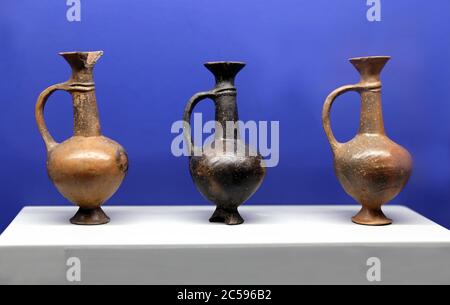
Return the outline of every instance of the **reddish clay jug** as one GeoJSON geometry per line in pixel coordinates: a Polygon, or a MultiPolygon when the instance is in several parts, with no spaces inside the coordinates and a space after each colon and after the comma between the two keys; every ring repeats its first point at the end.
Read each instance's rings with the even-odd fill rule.
{"type": "Polygon", "coordinates": [[[102,135],[99,120],[95,92],[95,86],[93,78],[93,69],[98,59],[102,56],[103,52],[70,52],[72,53],[60,53],[72,67],[72,77],[67,82],[51,86],[42,92],[37,101],[35,112],[37,125],[47,147],[47,165],[48,175],[62,195],[73,203],[79,206],[79,210],[71,220],[72,224],[85,225],[96,225],[108,223],[109,219],[100,206],[113,195],[121,184],[127,172],[128,166],[128,160],[125,150],[116,142],[102,135]],[[72,95],[74,114],[74,136],[61,143],[57,143],[50,134],[46,126],[43,114],[45,105],[49,96],[57,90],[66,91],[72,95]]]}
{"type": "Polygon", "coordinates": [[[349,59],[350,61],[360,73],[361,79],[359,83],[341,87],[332,92],[326,99],[323,110],[323,125],[333,151],[335,172],[342,186],[347,193],[362,205],[361,211],[352,218],[353,222],[364,225],[386,225],[391,224],[392,220],[386,217],[380,208],[399,194],[406,184],[412,171],[412,159],[408,151],[388,138],[385,132],[382,114],[381,101],[381,88],[380,73],[390,57],[379,56],[377,57],[366,57],[349,59]],[[361,97],[361,112],[359,133],[347,143],[339,143],[333,135],[330,125],[330,108],[337,97],[348,91],[357,91],[361,97]]]}

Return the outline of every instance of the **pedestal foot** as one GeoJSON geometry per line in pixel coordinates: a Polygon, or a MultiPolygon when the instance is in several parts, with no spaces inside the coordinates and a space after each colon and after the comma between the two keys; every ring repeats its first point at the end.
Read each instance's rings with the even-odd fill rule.
{"type": "Polygon", "coordinates": [[[82,225],[100,225],[104,224],[109,223],[110,219],[100,207],[99,208],[93,209],[87,209],[79,208],[79,209],[75,215],[75,216],[70,219],[71,224],[82,225]]]}
{"type": "Polygon", "coordinates": [[[244,220],[239,213],[237,209],[238,208],[230,209],[226,209],[219,207],[217,207],[214,213],[210,219],[208,220],[211,222],[219,222],[224,223],[228,225],[238,225],[244,223],[244,220]]]}
{"type": "Polygon", "coordinates": [[[363,206],[359,213],[352,218],[352,221],[357,224],[363,225],[374,226],[381,226],[388,225],[392,224],[392,220],[386,217],[382,211],[380,207],[380,209],[371,209],[363,206]]]}

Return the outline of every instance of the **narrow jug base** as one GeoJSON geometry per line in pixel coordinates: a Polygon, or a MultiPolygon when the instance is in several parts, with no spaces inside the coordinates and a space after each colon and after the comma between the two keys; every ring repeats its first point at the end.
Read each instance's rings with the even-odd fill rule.
{"type": "Polygon", "coordinates": [[[359,213],[352,218],[352,221],[357,224],[371,226],[383,226],[392,224],[392,220],[386,217],[381,209],[371,209],[363,206],[359,213]]]}
{"type": "Polygon", "coordinates": [[[79,209],[73,218],[69,219],[71,223],[77,225],[99,225],[106,224],[110,222],[110,219],[103,210],[99,207],[100,208],[92,209],[87,209],[79,208],[79,209]]]}
{"type": "Polygon", "coordinates": [[[217,222],[224,223],[228,225],[238,225],[244,223],[244,220],[239,213],[237,209],[238,208],[232,209],[225,209],[221,207],[217,207],[211,218],[208,220],[211,222],[217,222]]]}

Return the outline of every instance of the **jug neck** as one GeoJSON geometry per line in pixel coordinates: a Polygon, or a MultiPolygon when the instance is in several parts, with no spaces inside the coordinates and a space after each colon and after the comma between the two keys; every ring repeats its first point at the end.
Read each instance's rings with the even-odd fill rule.
{"type": "Polygon", "coordinates": [[[95,85],[93,75],[93,69],[98,59],[102,56],[103,52],[72,52],[68,53],[60,53],[65,58],[72,68],[72,73],[71,77],[67,83],[73,100],[74,122],[74,135],[88,137],[101,135],[101,131],[95,91],[95,85]]]}
{"type": "Polygon", "coordinates": [[[232,88],[222,91],[216,95],[215,104],[215,111],[216,131],[215,135],[216,139],[240,139],[239,127],[237,123],[239,119],[238,114],[236,98],[236,89],[230,89],[232,88]],[[221,128],[222,133],[216,132],[221,128]]]}
{"type": "Polygon", "coordinates": [[[98,111],[95,92],[95,86],[90,91],[86,92],[82,92],[76,91],[72,92],[73,105],[74,117],[74,136],[82,136],[86,137],[99,136],[101,135],[101,130],[98,111]]]}
{"type": "Polygon", "coordinates": [[[215,99],[215,106],[216,110],[215,114],[216,126],[216,131],[215,135],[216,139],[239,139],[240,137],[239,129],[237,123],[239,119],[238,114],[236,98],[237,92],[235,85],[235,79],[240,70],[245,66],[245,63],[239,62],[210,62],[205,64],[205,67],[213,73],[215,77],[215,86],[214,90],[216,98],[215,99]],[[216,132],[221,128],[222,133],[216,132]]]}
{"type": "Polygon", "coordinates": [[[380,76],[383,69],[390,57],[386,56],[372,56],[368,57],[351,58],[350,61],[358,71],[361,77],[360,82],[361,107],[360,124],[359,133],[376,134],[385,134],[382,112],[381,97],[381,83],[380,76]]]}
{"type": "Polygon", "coordinates": [[[374,134],[385,134],[384,122],[382,113],[381,92],[381,87],[376,89],[364,90],[360,93],[361,95],[361,105],[360,122],[359,133],[374,134]]]}

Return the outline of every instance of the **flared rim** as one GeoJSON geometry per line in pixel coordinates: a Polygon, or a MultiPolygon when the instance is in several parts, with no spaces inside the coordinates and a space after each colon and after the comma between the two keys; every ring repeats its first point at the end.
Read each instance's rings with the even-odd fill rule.
{"type": "Polygon", "coordinates": [[[245,66],[246,64],[245,62],[239,61],[210,61],[205,63],[205,66],[220,65],[240,65],[245,66]]]}
{"type": "Polygon", "coordinates": [[[66,51],[62,52],[59,52],[58,54],[63,56],[66,55],[70,55],[87,54],[85,55],[94,54],[102,54],[105,52],[101,51],[66,51]]]}
{"type": "Polygon", "coordinates": [[[376,60],[378,59],[387,60],[391,59],[391,56],[366,56],[364,57],[358,57],[350,58],[349,61],[355,61],[372,60],[376,60]]]}

